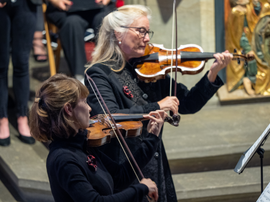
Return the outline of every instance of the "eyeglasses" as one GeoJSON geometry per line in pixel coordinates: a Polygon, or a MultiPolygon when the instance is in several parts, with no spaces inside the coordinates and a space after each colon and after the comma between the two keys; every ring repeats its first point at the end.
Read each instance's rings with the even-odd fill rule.
{"type": "Polygon", "coordinates": [[[141,38],[144,38],[146,35],[147,33],[149,35],[149,39],[151,39],[153,37],[154,33],[153,31],[149,30],[148,31],[143,27],[132,27],[120,26],[123,28],[133,28],[137,30],[138,31],[141,38]]]}

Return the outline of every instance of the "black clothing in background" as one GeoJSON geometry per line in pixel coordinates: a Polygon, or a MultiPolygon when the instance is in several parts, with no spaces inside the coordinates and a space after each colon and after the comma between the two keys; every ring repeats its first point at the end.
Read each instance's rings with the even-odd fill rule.
{"type": "Polygon", "coordinates": [[[11,54],[13,69],[13,89],[15,97],[16,103],[16,108],[17,116],[26,116],[28,111],[29,89],[29,57],[32,45],[33,35],[35,30],[36,20],[36,5],[32,4],[30,0],[18,0],[14,3],[8,0],[6,5],[2,8],[0,8],[0,118],[7,117],[8,115],[7,111],[8,107],[8,71],[10,56],[11,54]]]}
{"type": "Polygon", "coordinates": [[[95,3],[95,0],[72,0],[73,4],[68,11],[61,11],[49,4],[47,10],[46,15],[49,21],[56,25],[59,29],[59,35],[64,53],[71,72],[72,76],[79,75],[84,75],[85,65],[87,62],[85,51],[85,43],[84,39],[85,33],[88,28],[93,28],[96,36],[98,34],[98,30],[100,26],[103,19],[107,14],[115,9],[115,3],[112,2],[108,5],[104,7],[99,5],[95,3]]]}
{"type": "MultiPolygon", "coordinates": [[[[100,152],[98,148],[92,148],[86,149],[86,142],[87,132],[85,130],[80,132],[74,137],[67,139],[55,139],[50,145],[50,151],[47,160],[47,169],[52,193],[56,202],[64,201],[69,202],[73,201],[80,202],[96,202],[100,201],[105,202],[140,202],[144,196],[148,194],[148,188],[146,185],[137,183],[131,186],[129,186],[135,178],[135,176],[127,160],[120,164],[116,162],[105,154],[100,152]],[[95,171],[94,167],[90,166],[86,163],[88,155],[93,155],[97,161],[97,170],[95,171]],[[115,188],[125,190],[118,193],[114,193],[115,188]]],[[[159,142],[159,137],[152,134],[148,134],[145,140],[133,154],[139,166],[143,167],[151,158],[159,142]]]]}
{"type": "Polygon", "coordinates": [[[38,5],[42,5],[42,0],[30,0],[33,4],[38,5]]]}
{"type": "MultiPolygon", "coordinates": [[[[133,67],[128,62],[126,66],[121,72],[113,72],[108,66],[100,64],[96,64],[87,70],[87,74],[93,79],[108,107],[111,113],[140,114],[145,114],[160,109],[160,108],[157,102],[169,95],[170,77],[167,75],[165,79],[159,80],[155,83],[145,83],[138,80],[133,67]],[[134,98],[131,98],[124,93],[123,88],[125,85],[131,92],[134,98]]],[[[176,202],[177,200],[174,186],[167,158],[162,140],[159,144],[154,156],[144,169],[142,170],[145,177],[151,179],[156,182],[159,192],[159,202],[176,202]]],[[[186,114],[195,113],[199,111],[214,94],[223,83],[218,76],[214,83],[210,83],[206,75],[189,91],[186,86],[180,83],[177,86],[177,97],[180,101],[179,110],[179,114],[186,114]]],[[[124,158],[116,142],[112,141],[113,143],[104,146],[101,150],[112,158],[117,159],[120,163],[124,158]]],[[[98,102],[87,80],[85,80],[85,85],[89,88],[90,94],[87,100],[92,109],[91,116],[98,114],[103,114],[98,102]]],[[[142,136],[137,138],[127,139],[128,144],[132,150],[136,150],[139,146],[145,137],[146,131],[146,126],[147,122],[144,122],[144,128],[142,136]]],[[[162,138],[162,131],[159,137],[162,138]]],[[[145,197],[143,201],[148,201],[145,197]]],[[[179,131],[179,135],[181,135],[181,131],[179,131]]],[[[174,87],[171,91],[174,92],[174,87]]]]}
{"type": "Polygon", "coordinates": [[[91,10],[98,9],[102,8],[102,6],[96,3],[95,0],[86,0],[88,1],[82,0],[72,0],[73,4],[69,10],[66,12],[74,12],[87,10],[91,10]]]}

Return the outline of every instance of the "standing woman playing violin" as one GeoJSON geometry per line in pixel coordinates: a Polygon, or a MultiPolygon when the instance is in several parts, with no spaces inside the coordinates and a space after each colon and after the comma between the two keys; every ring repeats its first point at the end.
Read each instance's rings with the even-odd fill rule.
{"type": "MultiPolygon", "coordinates": [[[[155,83],[144,83],[138,80],[134,67],[131,63],[131,59],[140,57],[144,55],[145,49],[153,34],[149,26],[150,12],[147,7],[140,5],[126,5],[111,13],[104,18],[99,34],[97,46],[93,54],[93,59],[90,67],[86,70],[86,74],[90,76],[96,84],[105,102],[112,113],[123,113],[127,114],[138,113],[148,113],[151,111],[160,109],[165,110],[170,110],[175,114],[180,113],[184,114],[195,113],[200,110],[223,84],[221,80],[217,75],[219,71],[227,65],[232,60],[232,55],[227,52],[214,54],[216,60],[212,65],[210,69],[194,87],[189,91],[185,85],[177,83],[177,96],[169,97],[169,87],[170,79],[168,75],[164,80],[159,80],[155,83]]],[[[145,176],[149,177],[157,183],[160,202],[176,202],[177,200],[175,191],[164,147],[162,142],[160,142],[157,150],[150,162],[142,171],[145,176]]],[[[115,159],[118,157],[121,163],[123,156],[119,149],[115,149],[116,145],[110,144],[102,148],[103,151],[115,159]]],[[[93,93],[91,93],[87,99],[88,103],[93,109],[93,115],[103,113],[93,93]]],[[[140,144],[147,134],[145,129],[141,137],[129,139],[127,141],[130,147],[135,150],[140,144]]],[[[84,81],[90,92],[93,92],[87,80],[84,81]]]]}
{"type": "MultiPolygon", "coordinates": [[[[53,196],[56,202],[61,201],[76,201],[81,202],[86,201],[121,202],[142,201],[143,196],[147,195],[156,201],[158,198],[158,193],[156,185],[152,180],[143,178],[138,184],[129,186],[135,178],[135,176],[127,160],[119,164],[105,154],[94,148],[86,148],[87,139],[87,133],[86,128],[89,127],[89,120],[91,109],[86,101],[89,91],[80,81],[61,74],[56,74],[44,82],[41,87],[36,93],[36,97],[30,112],[30,122],[31,134],[36,140],[43,141],[51,141],[49,154],[47,158],[47,171],[53,196]],[[121,189],[121,192],[114,193],[114,189],[121,189]]],[[[160,110],[149,114],[144,117],[150,119],[148,126],[148,136],[144,140],[134,155],[138,165],[142,167],[148,163],[155,151],[160,140],[158,136],[166,116],[164,111],[160,110]]]]}

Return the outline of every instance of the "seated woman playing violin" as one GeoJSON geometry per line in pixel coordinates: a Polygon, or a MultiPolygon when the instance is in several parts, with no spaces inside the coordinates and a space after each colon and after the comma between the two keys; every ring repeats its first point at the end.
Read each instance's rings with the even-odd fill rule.
{"type": "MultiPolygon", "coordinates": [[[[226,66],[232,60],[232,56],[228,51],[214,54],[215,61],[210,68],[210,69],[194,87],[190,90],[183,84],[177,82],[177,91],[175,96],[169,97],[170,93],[170,77],[167,75],[164,79],[158,80],[154,83],[145,83],[139,79],[135,71],[136,66],[132,62],[134,58],[140,58],[145,54],[145,50],[153,34],[149,27],[150,13],[149,8],[141,5],[126,5],[119,8],[105,17],[101,26],[99,33],[97,45],[93,54],[92,62],[89,66],[85,73],[92,78],[100,92],[105,102],[112,113],[123,113],[127,114],[138,113],[144,114],[159,109],[171,111],[175,114],[186,114],[198,112],[223,84],[222,80],[217,76],[218,72],[226,66]]],[[[159,192],[159,201],[164,202],[176,202],[177,200],[168,162],[162,141],[160,141],[154,156],[149,163],[142,171],[144,175],[154,180],[157,184],[159,192]]],[[[87,79],[85,79],[85,83],[91,93],[87,99],[88,104],[93,108],[92,115],[103,114],[102,110],[87,79]]],[[[103,152],[120,162],[123,160],[123,156],[116,142],[101,148],[103,152]]],[[[136,150],[147,135],[146,126],[144,126],[144,130],[142,136],[138,138],[127,139],[127,142],[131,149],[136,150]]],[[[173,86],[172,93],[176,89],[173,86]]]]}
{"type": "MultiPolygon", "coordinates": [[[[89,127],[89,120],[91,109],[85,101],[89,93],[88,89],[79,81],[61,74],[56,74],[45,81],[36,93],[36,97],[30,111],[30,122],[31,134],[36,140],[43,141],[51,141],[49,146],[50,150],[47,159],[47,171],[53,196],[56,202],[83,201],[95,201],[122,202],[141,201],[143,196],[147,195],[156,201],[158,198],[158,192],[155,182],[149,179],[143,179],[135,185],[129,186],[135,178],[135,176],[127,160],[119,164],[105,154],[95,148],[87,148],[87,133],[86,128],[89,127]],[[114,189],[121,189],[121,192],[115,193],[114,189]]],[[[165,111],[159,110],[144,116],[145,118],[150,119],[148,126],[148,135],[136,151],[134,157],[140,167],[145,166],[151,158],[156,150],[160,139],[158,136],[166,116],[165,111]]]]}

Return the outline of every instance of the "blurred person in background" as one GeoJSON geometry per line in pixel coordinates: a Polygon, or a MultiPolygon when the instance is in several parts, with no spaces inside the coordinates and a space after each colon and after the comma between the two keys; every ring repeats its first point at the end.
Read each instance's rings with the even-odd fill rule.
{"type": "Polygon", "coordinates": [[[35,143],[35,139],[31,137],[27,118],[29,94],[29,57],[32,46],[33,35],[36,27],[36,7],[42,3],[41,0],[9,0],[3,1],[0,2],[0,56],[0,124],[0,146],[8,146],[10,143],[10,136],[8,116],[8,71],[10,55],[11,55],[13,68],[13,89],[15,97],[17,122],[18,126],[19,138],[22,142],[29,144],[35,143]]]}
{"type": "Polygon", "coordinates": [[[87,62],[85,50],[85,40],[84,42],[85,33],[88,28],[92,28],[94,30],[94,34],[97,35],[98,34],[98,30],[104,17],[105,16],[116,8],[114,0],[52,0],[48,0],[49,2],[47,10],[46,15],[49,21],[56,25],[59,29],[59,35],[61,43],[69,68],[71,75],[72,76],[83,82],[84,76],[85,65],[87,62]]]}

